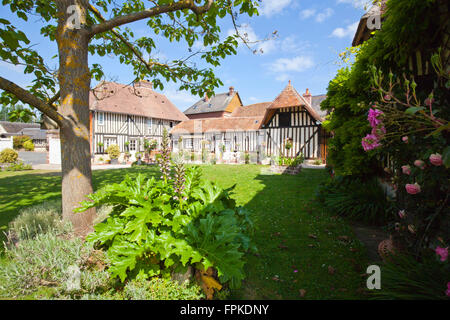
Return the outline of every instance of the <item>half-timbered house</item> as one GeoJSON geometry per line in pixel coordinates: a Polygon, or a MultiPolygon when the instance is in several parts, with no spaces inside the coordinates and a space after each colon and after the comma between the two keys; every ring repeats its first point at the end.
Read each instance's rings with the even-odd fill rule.
{"type": "Polygon", "coordinates": [[[265,130],[265,149],[268,156],[275,155],[294,156],[302,154],[307,159],[325,159],[326,153],[326,135],[321,125],[323,120],[324,113],[320,111],[320,100],[323,100],[324,96],[320,96],[314,97],[314,105],[313,98],[308,89],[306,90],[305,94],[300,95],[290,83],[279,95],[268,108],[260,127],[265,130]],[[286,149],[288,141],[291,147],[286,149]]]}
{"type": "Polygon", "coordinates": [[[169,131],[180,122],[188,119],[167,97],[154,91],[150,82],[142,81],[131,85],[127,85],[111,82],[103,82],[93,89],[90,94],[91,126],[91,154],[103,154],[109,145],[115,144],[119,146],[121,152],[129,151],[132,155],[143,150],[144,140],[156,140],[160,146],[164,127],[169,131]]]}
{"type": "Polygon", "coordinates": [[[292,157],[301,154],[307,159],[326,159],[326,135],[321,125],[326,113],[320,110],[320,103],[325,99],[324,95],[312,97],[308,89],[303,96],[298,93],[289,82],[287,86],[274,101],[238,107],[226,117],[221,117],[206,119],[192,119],[181,123],[171,130],[175,150],[187,150],[198,152],[205,148],[216,153],[221,152],[225,153],[240,152],[257,152],[260,158],[283,155],[292,157]],[[285,148],[287,140],[293,145],[290,149],[285,148]]]}

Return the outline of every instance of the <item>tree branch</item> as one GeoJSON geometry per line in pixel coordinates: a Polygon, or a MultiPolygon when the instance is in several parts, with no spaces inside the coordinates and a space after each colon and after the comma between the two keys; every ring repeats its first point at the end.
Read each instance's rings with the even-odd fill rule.
{"type": "Polygon", "coordinates": [[[162,6],[156,6],[150,9],[147,9],[143,11],[129,14],[123,16],[119,16],[107,21],[91,26],[89,32],[89,36],[91,37],[99,33],[103,33],[112,29],[119,26],[147,18],[165,13],[172,12],[180,10],[189,9],[195,13],[195,14],[200,15],[208,11],[211,7],[215,0],[208,0],[206,4],[202,6],[195,5],[194,0],[182,0],[170,4],[162,6]]]}
{"type": "Polygon", "coordinates": [[[38,98],[26,90],[22,88],[14,83],[0,76],[0,89],[1,89],[10,93],[17,97],[19,100],[30,105],[34,107],[46,115],[53,120],[61,127],[64,118],[57,112],[55,107],[49,104],[38,98]]]}
{"type": "MultiPolygon", "coordinates": [[[[150,62],[148,62],[144,59],[139,51],[118,32],[116,30],[112,29],[107,31],[111,32],[114,35],[121,40],[121,41],[136,57],[148,70],[152,70],[152,66],[156,65],[162,67],[169,69],[167,70],[172,70],[170,66],[169,65],[154,61],[150,62]]],[[[91,4],[89,4],[89,9],[100,21],[104,21],[105,22],[106,20],[96,8],[91,4]]],[[[185,82],[184,80],[179,77],[177,77],[180,81],[185,82]]],[[[198,53],[195,53],[188,57],[188,58],[196,54],[198,53]]],[[[186,61],[187,59],[183,60],[186,61]]]]}

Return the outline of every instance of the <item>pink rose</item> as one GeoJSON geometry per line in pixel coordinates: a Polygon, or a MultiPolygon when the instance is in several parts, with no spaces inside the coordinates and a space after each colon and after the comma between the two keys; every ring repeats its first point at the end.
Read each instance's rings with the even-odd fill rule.
{"type": "Polygon", "coordinates": [[[436,254],[440,256],[441,257],[440,261],[442,261],[442,262],[447,260],[448,256],[448,248],[442,248],[438,246],[437,247],[435,250],[436,254]]]}
{"type": "Polygon", "coordinates": [[[400,210],[398,213],[399,217],[402,219],[404,219],[406,215],[406,214],[405,210],[400,210]]]}
{"type": "Polygon", "coordinates": [[[404,143],[408,143],[409,141],[409,140],[408,136],[404,136],[403,138],[402,136],[402,140],[404,143]]]}
{"type": "Polygon", "coordinates": [[[421,160],[416,160],[415,162],[414,160],[414,165],[419,168],[423,170],[425,167],[425,162],[421,160]]]}
{"type": "Polygon", "coordinates": [[[403,166],[401,167],[403,174],[410,175],[411,173],[411,167],[408,165],[403,166]]]}
{"type": "Polygon", "coordinates": [[[416,184],[406,184],[405,188],[406,188],[407,193],[413,195],[417,194],[421,192],[421,189],[419,184],[415,183],[416,184]]]}
{"type": "Polygon", "coordinates": [[[436,166],[441,166],[443,163],[441,154],[437,153],[435,154],[433,154],[429,157],[430,163],[436,166]]]}
{"type": "Polygon", "coordinates": [[[447,285],[446,295],[449,296],[450,296],[450,282],[448,282],[447,285]]]}
{"type": "Polygon", "coordinates": [[[365,138],[363,138],[361,142],[364,149],[366,151],[372,150],[381,146],[381,144],[379,141],[379,140],[378,136],[372,134],[368,134],[365,138]]]}

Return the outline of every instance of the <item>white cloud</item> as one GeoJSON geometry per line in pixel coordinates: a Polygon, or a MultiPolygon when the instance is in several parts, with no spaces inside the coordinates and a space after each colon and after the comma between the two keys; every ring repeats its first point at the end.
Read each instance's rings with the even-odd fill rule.
{"type": "Polygon", "coordinates": [[[314,63],[312,58],[308,56],[298,56],[291,58],[280,58],[275,61],[269,65],[269,70],[275,73],[296,72],[301,72],[314,66],[314,63]]]}
{"type": "Polygon", "coordinates": [[[317,22],[322,22],[329,18],[330,17],[334,14],[334,10],[330,8],[326,8],[324,11],[317,14],[316,19],[317,22]]]}
{"type": "MultiPolygon", "coordinates": [[[[263,38],[258,36],[251,26],[248,24],[242,24],[238,29],[239,34],[247,41],[249,46],[254,50],[262,54],[266,54],[272,51],[276,48],[275,39],[263,40],[263,38]]],[[[237,34],[235,29],[228,29],[228,36],[237,34]]],[[[243,43],[241,39],[241,43],[243,43]]]]}
{"type": "Polygon", "coordinates": [[[200,99],[198,96],[194,96],[192,95],[187,91],[178,91],[172,83],[164,88],[163,92],[162,92],[165,96],[169,98],[171,102],[175,104],[177,107],[183,111],[189,107],[200,99]]]}
{"type": "Polygon", "coordinates": [[[305,9],[300,12],[300,15],[302,19],[307,19],[315,15],[316,11],[315,9],[305,9]]]}
{"type": "Polygon", "coordinates": [[[262,0],[262,4],[258,10],[260,14],[266,16],[270,17],[274,15],[282,12],[285,8],[291,4],[292,0],[262,0]]]}
{"type": "Polygon", "coordinates": [[[313,17],[315,17],[315,21],[320,23],[324,21],[330,17],[334,14],[334,10],[331,8],[327,8],[322,11],[318,13],[316,9],[305,9],[300,12],[300,18],[303,19],[307,19],[313,17]]]}
{"type": "Polygon", "coordinates": [[[354,4],[352,5],[356,8],[364,8],[370,5],[371,1],[367,0],[337,0],[338,5],[339,4],[343,3],[346,4],[354,4]]]}
{"type": "Polygon", "coordinates": [[[342,28],[337,28],[334,30],[333,31],[330,36],[333,37],[342,38],[349,37],[353,37],[358,27],[359,21],[342,28]]]}
{"type": "Polygon", "coordinates": [[[275,77],[275,80],[281,82],[285,82],[289,79],[289,75],[285,73],[283,73],[275,77]]]}

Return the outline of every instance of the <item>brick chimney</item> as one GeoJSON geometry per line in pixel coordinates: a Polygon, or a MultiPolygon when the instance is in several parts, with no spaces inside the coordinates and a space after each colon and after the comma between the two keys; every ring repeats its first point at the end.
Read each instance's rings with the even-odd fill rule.
{"type": "Polygon", "coordinates": [[[205,93],[204,102],[208,102],[209,100],[208,93],[205,93]]]}
{"type": "Polygon", "coordinates": [[[304,92],[303,96],[307,102],[311,105],[312,101],[312,96],[308,88],[307,87],[305,94],[304,92]]]}
{"type": "Polygon", "coordinates": [[[232,86],[230,87],[229,88],[229,94],[228,95],[230,96],[234,94],[234,87],[232,86]]]}

